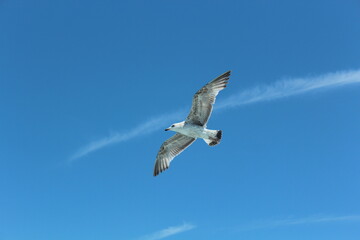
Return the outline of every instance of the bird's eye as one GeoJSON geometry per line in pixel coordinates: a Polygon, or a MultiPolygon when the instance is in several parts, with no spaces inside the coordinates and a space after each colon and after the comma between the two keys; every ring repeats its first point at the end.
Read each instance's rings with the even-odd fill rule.
{"type": "Polygon", "coordinates": [[[175,125],[170,126],[173,127],[175,127],[175,125]]]}

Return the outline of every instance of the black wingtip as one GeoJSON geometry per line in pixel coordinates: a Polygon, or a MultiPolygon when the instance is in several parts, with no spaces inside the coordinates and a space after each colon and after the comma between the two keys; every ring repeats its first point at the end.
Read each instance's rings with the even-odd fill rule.
{"type": "Polygon", "coordinates": [[[231,70],[230,70],[226,72],[219,77],[227,77],[231,75],[231,70]]]}
{"type": "Polygon", "coordinates": [[[216,137],[220,140],[221,140],[222,136],[222,130],[218,130],[216,137]]]}
{"type": "Polygon", "coordinates": [[[165,168],[161,169],[155,169],[153,175],[155,177],[161,173],[169,168],[167,165],[165,168]]]}

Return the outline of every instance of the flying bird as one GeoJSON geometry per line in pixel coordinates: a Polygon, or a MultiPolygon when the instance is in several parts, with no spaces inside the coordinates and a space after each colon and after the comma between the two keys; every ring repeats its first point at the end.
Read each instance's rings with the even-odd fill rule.
{"type": "Polygon", "coordinates": [[[171,161],[194,142],[197,138],[201,138],[210,146],[214,146],[220,143],[222,136],[222,130],[210,130],[206,128],[207,123],[210,117],[216,97],[221,90],[225,88],[228,82],[231,71],[228,71],[208,83],[198,91],[197,91],[193,97],[191,110],[185,121],[173,124],[164,131],[174,131],[176,134],[164,142],[161,146],[156,158],[154,170],[154,176],[155,176],[169,168],[171,161]]]}

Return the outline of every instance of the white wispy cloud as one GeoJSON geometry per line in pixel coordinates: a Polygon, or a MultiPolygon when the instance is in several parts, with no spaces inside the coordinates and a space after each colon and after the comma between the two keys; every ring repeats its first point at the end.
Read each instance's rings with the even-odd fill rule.
{"type": "Polygon", "coordinates": [[[272,100],[306,93],[311,91],[328,89],[356,83],[360,83],[360,69],[358,70],[335,72],[313,77],[297,78],[290,78],[277,81],[270,85],[266,85],[255,87],[251,89],[245,90],[231,96],[215,105],[215,108],[219,109],[223,108],[236,107],[243,105],[272,100]]]}
{"type": "Polygon", "coordinates": [[[190,230],[196,227],[195,225],[185,223],[182,225],[176,226],[172,226],[162,230],[156,232],[142,237],[141,236],[140,240],[157,240],[161,239],[190,230]]]}
{"type": "MultiPolygon", "coordinates": [[[[329,73],[313,77],[297,78],[290,78],[274,82],[273,84],[260,86],[245,90],[231,96],[222,101],[218,101],[215,105],[215,109],[226,109],[261,102],[283,98],[306,93],[311,91],[328,89],[356,83],[360,83],[360,68],[359,70],[343,71],[329,73]]],[[[162,128],[175,121],[179,121],[186,116],[186,110],[180,110],[175,112],[152,118],[127,131],[120,133],[116,133],[111,135],[89,143],[74,153],[69,160],[71,162],[87,155],[106,146],[116,143],[123,142],[142,135],[149,134],[162,128]]]]}
{"type": "Polygon", "coordinates": [[[301,225],[310,224],[323,223],[332,222],[355,221],[360,221],[360,215],[346,215],[344,216],[313,216],[301,218],[288,218],[272,220],[261,221],[257,221],[246,225],[241,226],[236,230],[245,231],[256,230],[261,229],[265,229],[281,227],[293,225],[301,225]]]}
{"type": "Polygon", "coordinates": [[[90,153],[107,146],[116,143],[123,142],[141,135],[149,134],[160,129],[169,122],[174,121],[183,115],[185,111],[180,110],[172,113],[167,114],[152,118],[127,131],[120,133],[115,133],[109,136],[93,141],[81,148],[70,157],[68,161],[72,162],[75,160],[85,156],[90,153]]]}

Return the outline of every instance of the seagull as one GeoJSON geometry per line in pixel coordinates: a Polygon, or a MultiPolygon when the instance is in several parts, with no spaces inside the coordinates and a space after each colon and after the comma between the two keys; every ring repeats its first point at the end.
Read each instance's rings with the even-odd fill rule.
{"type": "Polygon", "coordinates": [[[208,83],[195,93],[193,97],[191,110],[185,121],[173,124],[164,131],[174,131],[176,134],[164,142],[161,146],[156,158],[153,176],[155,176],[169,168],[171,161],[193,143],[197,138],[201,138],[210,146],[214,146],[220,143],[222,136],[222,130],[210,130],[206,128],[207,123],[210,117],[216,97],[221,90],[225,88],[228,82],[231,71],[228,71],[208,83]]]}

